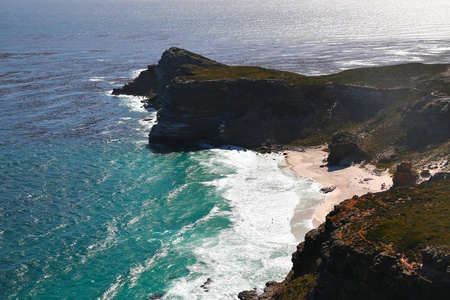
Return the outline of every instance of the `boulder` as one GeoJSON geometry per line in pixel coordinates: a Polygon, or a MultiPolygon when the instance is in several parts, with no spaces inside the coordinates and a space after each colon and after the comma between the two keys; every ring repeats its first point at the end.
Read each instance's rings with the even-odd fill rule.
{"type": "Polygon", "coordinates": [[[339,165],[343,159],[348,159],[354,161],[360,161],[365,159],[369,156],[361,149],[361,142],[357,136],[347,131],[342,131],[344,132],[339,132],[334,135],[329,146],[330,152],[328,156],[328,165],[339,165]]]}
{"type": "Polygon", "coordinates": [[[332,186],[328,187],[324,187],[320,189],[320,192],[325,193],[323,194],[329,193],[335,190],[336,188],[336,186],[332,186]]]}
{"type": "Polygon", "coordinates": [[[410,162],[403,162],[397,166],[397,169],[393,177],[393,186],[395,187],[399,186],[412,185],[416,184],[417,180],[419,176],[418,175],[412,168],[412,166],[410,162]]]}

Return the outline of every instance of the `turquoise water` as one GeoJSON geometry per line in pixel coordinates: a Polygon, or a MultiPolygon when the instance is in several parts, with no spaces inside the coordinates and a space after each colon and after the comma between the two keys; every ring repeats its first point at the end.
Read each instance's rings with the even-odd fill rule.
{"type": "MultiPolygon", "coordinates": [[[[290,220],[295,210],[315,206],[321,199],[318,183],[297,178],[285,169],[282,155],[261,155],[235,148],[159,154],[147,147],[147,135],[155,121],[155,112],[143,109],[139,98],[110,96],[111,90],[133,78],[148,64],[157,62],[162,52],[171,46],[179,46],[230,64],[247,64],[278,68],[305,74],[323,74],[350,68],[412,61],[449,63],[450,51],[450,3],[446,1],[294,1],[224,1],[202,0],[178,1],[110,1],[84,0],[80,1],[4,0],[0,17],[0,299],[145,299],[159,297],[166,299],[234,299],[238,291],[264,287],[265,281],[282,279],[291,267],[290,255],[299,241],[291,233],[290,220]]],[[[311,228],[311,220],[302,220],[305,229],[311,228]]]]}

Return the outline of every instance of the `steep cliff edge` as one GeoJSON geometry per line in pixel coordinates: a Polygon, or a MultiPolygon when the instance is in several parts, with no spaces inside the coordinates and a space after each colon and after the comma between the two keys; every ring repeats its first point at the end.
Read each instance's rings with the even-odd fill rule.
{"type": "Polygon", "coordinates": [[[240,299],[369,299],[447,299],[450,292],[450,220],[448,216],[450,209],[450,180],[438,176],[440,180],[431,180],[415,187],[400,187],[385,192],[366,195],[345,200],[332,211],[320,227],[309,232],[292,256],[293,268],[283,283],[269,282],[263,295],[257,296],[252,291],[239,294],[240,299]]]}
{"type": "MultiPolygon", "coordinates": [[[[308,76],[275,70],[245,66],[228,66],[179,48],[171,48],[164,52],[159,62],[141,73],[135,80],[120,88],[114,89],[113,94],[130,94],[148,96],[149,104],[158,108],[158,124],[154,126],[149,136],[149,143],[161,143],[183,147],[201,140],[209,141],[213,145],[230,144],[252,148],[256,148],[264,144],[299,145],[312,145],[328,142],[337,131],[349,131],[357,139],[358,146],[364,156],[359,159],[396,160],[404,154],[410,155],[412,151],[428,151],[430,146],[449,143],[450,135],[450,78],[449,65],[435,65],[411,64],[350,70],[326,76],[308,76]]],[[[346,153],[342,153],[333,157],[333,163],[338,163],[337,159],[346,153]]]]}

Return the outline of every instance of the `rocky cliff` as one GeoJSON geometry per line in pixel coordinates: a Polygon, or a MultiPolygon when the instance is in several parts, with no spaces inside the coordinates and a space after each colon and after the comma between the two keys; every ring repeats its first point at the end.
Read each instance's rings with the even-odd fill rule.
{"type": "MultiPolygon", "coordinates": [[[[311,145],[328,142],[337,131],[349,131],[355,138],[352,144],[358,144],[358,153],[363,154],[359,159],[390,159],[396,155],[410,151],[426,151],[430,145],[447,143],[450,137],[449,98],[447,94],[450,90],[450,79],[449,65],[431,65],[415,64],[350,70],[326,76],[309,76],[257,67],[239,66],[228,66],[179,48],[171,48],[164,52],[159,63],[150,66],[133,81],[120,88],[114,89],[113,94],[130,94],[148,96],[150,104],[158,108],[158,124],[154,126],[149,136],[150,143],[161,143],[183,147],[204,139],[214,145],[227,144],[255,148],[264,144],[299,145],[311,145]]],[[[334,164],[344,154],[338,146],[336,154],[331,156],[334,164]]]]}
{"type": "Polygon", "coordinates": [[[293,268],[283,283],[268,282],[264,294],[258,296],[252,291],[239,294],[240,299],[360,299],[380,300],[385,299],[447,299],[450,292],[450,220],[448,216],[450,208],[450,180],[444,176],[437,176],[436,180],[432,180],[415,187],[399,187],[382,193],[370,194],[345,200],[332,211],[320,227],[309,232],[292,256],[293,268]]]}

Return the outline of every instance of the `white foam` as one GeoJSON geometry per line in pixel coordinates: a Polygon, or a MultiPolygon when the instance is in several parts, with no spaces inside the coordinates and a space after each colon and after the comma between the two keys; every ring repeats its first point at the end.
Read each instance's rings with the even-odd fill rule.
{"type": "Polygon", "coordinates": [[[146,98],[141,96],[125,95],[112,95],[112,91],[108,91],[105,93],[109,96],[111,96],[119,98],[123,104],[124,105],[128,106],[132,111],[137,111],[141,112],[145,111],[145,109],[143,104],[141,101],[146,98]]]}
{"type": "MultiPolygon", "coordinates": [[[[182,251],[193,251],[196,258],[196,263],[188,267],[190,274],[186,277],[175,281],[163,299],[235,299],[240,291],[263,287],[268,280],[282,280],[287,274],[292,266],[291,255],[299,241],[292,235],[290,222],[299,201],[305,201],[302,196],[304,194],[321,196],[312,188],[310,180],[300,179],[281,169],[285,158],[278,154],[267,154],[263,155],[250,151],[230,151],[214,149],[205,151],[213,158],[207,160],[199,155],[199,164],[207,165],[209,169],[218,174],[229,173],[222,178],[203,184],[215,186],[224,195],[232,209],[229,216],[232,222],[232,226],[221,231],[218,236],[197,240],[180,242],[181,236],[172,244],[182,251]],[[210,277],[212,282],[205,284],[210,277]]],[[[205,218],[209,218],[220,212],[216,206],[205,218]]]]}
{"type": "Polygon", "coordinates": [[[102,296],[97,299],[101,300],[99,299],[103,300],[110,299],[114,298],[117,294],[119,290],[119,288],[124,287],[122,286],[126,283],[122,280],[122,276],[120,274],[116,279],[116,280],[102,296]]]}
{"type": "Polygon", "coordinates": [[[93,77],[89,79],[89,81],[94,82],[98,82],[105,81],[103,80],[107,77],[93,77]]]}
{"type": "Polygon", "coordinates": [[[352,67],[357,66],[368,67],[372,66],[376,66],[377,64],[376,62],[372,62],[364,60],[351,60],[349,61],[345,61],[341,63],[342,65],[352,67]]]}
{"type": "Polygon", "coordinates": [[[144,69],[140,69],[132,71],[131,75],[131,79],[132,77],[133,79],[139,76],[141,72],[147,70],[145,67],[144,69]]]}
{"type": "MultiPolygon", "coordinates": [[[[141,96],[123,95],[112,95],[111,91],[107,91],[106,95],[119,98],[122,104],[126,106],[132,111],[143,113],[145,113],[145,117],[142,117],[138,122],[140,126],[135,128],[136,131],[142,131],[148,134],[153,126],[157,123],[157,111],[153,109],[146,109],[143,105],[142,100],[147,98],[141,96]]],[[[122,124],[124,120],[130,120],[133,118],[127,117],[121,117],[117,123],[122,124]]],[[[139,144],[145,144],[149,141],[145,140],[140,140],[136,142],[139,144]]]]}

